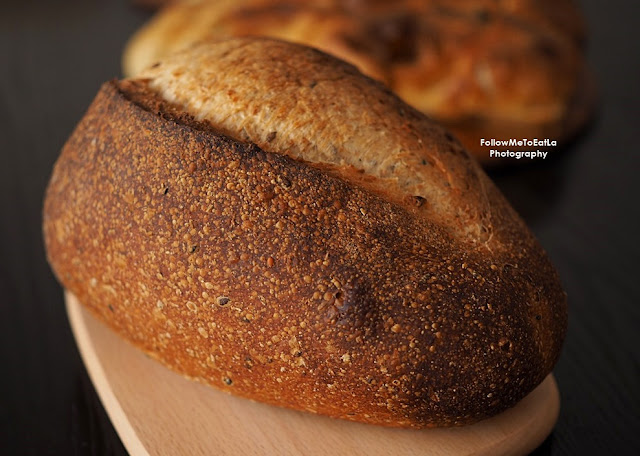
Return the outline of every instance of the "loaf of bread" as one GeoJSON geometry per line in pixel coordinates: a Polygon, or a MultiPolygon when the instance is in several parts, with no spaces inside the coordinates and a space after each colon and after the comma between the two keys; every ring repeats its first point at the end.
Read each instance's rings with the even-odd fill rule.
{"type": "Polygon", "coordinates": [[[200,45],[168,58],[132,79],[105,83],[57,160],[45,198],[44,229],[48,258],[60,282],[99,318],[133,344],[179,373],[245,398],[344,419],[391,426],[416,427],[463,425],[492,416],[517,403],[547,376],[559,356],[567,321],[566,297],[545,252],[477,163],[449,133],[350,65],[314,49],[270,39],[238,38],[200,45]]]}
{"type": "Polygon", "coordinates": [[[504,2],[489,0],[417,0],[387,1],[377,0],[304,2],[299,0],[200,0],[169,5],[134,36],[125,50],[123,61],[125,75],[134,75],[161,58],[205,38],[230,36],[263,35],[314,46],[354,64],[364,73],[385,83],[404,100],[448,127],[478,159],[495,164],[497,159],[489,157],[491,148],[481,144],[481,139],[549,139],[560,143],[571,137],[586,121],[592,109],[594,91],[586,70],[583,54],[584,28],[581,16],[572,0],[519,0],[504,2]]]}

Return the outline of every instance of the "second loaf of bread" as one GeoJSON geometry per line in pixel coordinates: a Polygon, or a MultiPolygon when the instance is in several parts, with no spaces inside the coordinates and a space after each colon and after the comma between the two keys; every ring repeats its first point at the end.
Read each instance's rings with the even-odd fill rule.
{"type": "Polygon", "coordinates": [[[447,132],[349,65],[310,48],[272,40],[243,38],[205,44],[170,58],[134,79],[106,83],[62,151],[47,191],[44,213],[44,231],[49,259],[59,280],[90,310],[125,338],[177,372],[235,394],[277,405],[368,423],[408,427],[448,426],[472,423],[511,407],[544,379],[558,358],[566,326],[566,299],[554,270],[541,247],[482,170],[447,132]]]}
{"type": "Polygon", "coordinates": [[[326,0],[312,2],[297,0],[197,0],[174,4],[162,10],[132,37],[123,55],[123,69],[128,76],[134,76],[149,65],[200,40],[236,36],[268,36],[315,47],[354,64],[364,73],[385,83],[404,100],[450,129],[476,158],[488,164],[494,164],[498,161],[480,139],[545,138],[563,143],[572,138],[588,120],[594,106],[594,86],[585,64],[584,51],[585,31],[579,8],[574,0],[402,0],[390,1],[368,0],[348,1],[326,0]]]}

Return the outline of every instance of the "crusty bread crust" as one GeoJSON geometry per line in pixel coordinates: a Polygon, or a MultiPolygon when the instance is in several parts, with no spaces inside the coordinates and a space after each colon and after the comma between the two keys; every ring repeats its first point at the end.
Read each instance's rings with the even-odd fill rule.
{"type": "Polygon", "coordinates": [[[594,105],[594,85],[585,83],[587,71],[583,54],[584,26],[580,13],[573,0],[519,0],[504,2],[489,0],[405,0],[392,2],[375,0],[306,2],[298,0],[205,1],[174,4],[162,11],[133,37],[126,49],[123,59],[125,75],[136,75],[152,63],[201,40],[231,36],[263,35],[314,46],[352,63],[365,73],[385,83],[408,103],[444,124],[456,134],[478,159],[489,162],[489,149],[480,145],[480,138],[548,138],[562,142],[574,135],[587,121],[594,105]]]}
{"type": "Polygon", "coordinates": [[[452,234],[471,242],[484,242],[493,235],[491,211],[484,187],[489,184],[475,162],[469,158],[462,145],[443,129],[414,109],[409,107],[380,83],[365,77],[353,66],[313,49],[274,40],[252,39],[227,39],[210,46],[206,43],[168,57],[133,80],[147,85],[162,97],[199,120],[208,122],[227,135],[241,141],[253,143],[262,149],[330,167],[352,181],[359,181],[370,189],[379,191],[448,228],[452,234]]]}
{"type": "MultiPolygon", "coordinates": [[[[430,154],[472,176],[464,188],[454,189],[456,205],[476,204],[473,194],[481,192],[491,213],[492,237],[458,229],[455,218],[421,209],[397,189],[385,191],[375,184],[376,176],[364,176],[348,167],[313,163],[230,137],[210,122],[196,120],[180,106],[166,101],[145,81],[106,82],[64,148],[56,164],[45,199],[44,233],[49,259],[59,280],[102,320],[135,345],[178,372],[234,394],[277,405],[368,423],[415,428],[469,424],[511,407],[542,381],[556,363],[567,324],[566,298],[556,274],[541,247],[482,171],[464,154],[451,154],[447,140],[422,139],[431,144],[430,154]]],[[[307,48],[260,40],[263,49],[285,46],[292,59],[310,59],[307,48]]],[[[351,68],[323,56],[338,74],[351,75],[351,68]]],[[[383,104],[410,110],[385,91],[383,104]]],[[[351,101],[347,90],[341,102],[348,107],[351,101]]],[[[378,97],[375,84],[366,90],[378,97]]]]}

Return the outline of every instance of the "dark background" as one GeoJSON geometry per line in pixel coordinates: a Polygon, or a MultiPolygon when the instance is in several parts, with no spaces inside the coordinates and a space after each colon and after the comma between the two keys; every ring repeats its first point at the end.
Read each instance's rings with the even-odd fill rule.
{"type": "MultiPolygon", "coordinates": [[[[121,51],[128,36],[150,15],[123,1],[84,1],[0,2],[0,455],[47,454],[126,454],[104,412],[78,355],[65,314],[61,291],[46,263],[41,238],[41,198],[52,166],[63,143],[88,106],[102,81],[118,76],[121,51]]],[[[554,432],[534,454],[539,455],[612,454],[640,454],[639,360],[640,326],[640,191],[640,155],[638,151],[640,128],[640,75],[639,2],[629,0],[581,0],[590,28],[589,57],[600,88],[600,113],[582,137],[549,160],[492,172],[493,178],[536,233],[560,272],[570,303],[570,327],[563,353],[555,371],[562,397],[561,415],[554,432]]]]}

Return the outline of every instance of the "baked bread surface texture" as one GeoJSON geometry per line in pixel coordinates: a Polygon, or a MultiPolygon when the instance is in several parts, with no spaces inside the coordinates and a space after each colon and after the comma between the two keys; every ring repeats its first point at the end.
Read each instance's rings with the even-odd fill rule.
{"type": "Polygon", "coordinates": [[[543,380],[557,360],[566,327],[566,297],[546,254],[500,193],[454,138],[389,92],[383,85],[361,75],[355,68],[313,49],[272,40],[243,38],[203,45],[172,57],[136,79],[107,82],[68,141],[57,161],[45,199],[44,232],[49,260],[59,280],[91,311],[126,339],[177,372],[234,394],[281,406],[367,423],[416,428],[467,424],[492,416],[515,404],[543,380]]]}
{"type": "Polygon", "coordinates": [[[385,83],[407,102],[451,129],[477,158],[488,160],[489,148],[480,145],[480,139],[547,138],[561,142],[573,135],[586,121],[592,109],[594,88],[585,66],[583,46],[585,32],[580,12],[572,0],[520,0],[505,2],[482,0],[377,1],[373,0],[305,2],[293,0],[247,0],[240,2],[204,0],[171,5],[159,13],[132,38],[125,51],[123,61],[125,75],[136,75],[156,61],[201,40],[229,36],[264,35],[313,46],[354,64],[364,73],[385,83]]]}

